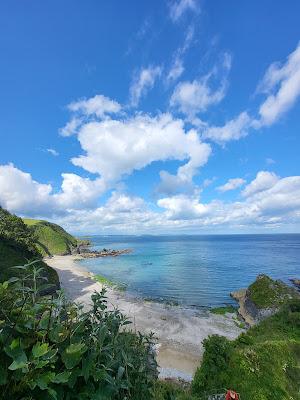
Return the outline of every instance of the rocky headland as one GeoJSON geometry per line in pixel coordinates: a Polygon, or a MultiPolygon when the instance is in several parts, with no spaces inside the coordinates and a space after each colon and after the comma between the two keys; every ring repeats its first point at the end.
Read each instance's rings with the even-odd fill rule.
{"type": "Polygon", "coordinates": [[[268,275],[261,274],[256,279],[247,289],[241,289],[230,293],[231,297],[238,301],[239,305],[238,311],[241,316],[250,327],[258,323],[264,319],[276,313],[279,309],[281,305],[288,301],[296,298],[299,299],[300,295],[298,291],[294,288],[285,284],[285,283],[280,280],[274,280],[267,276],[268,275]]]}

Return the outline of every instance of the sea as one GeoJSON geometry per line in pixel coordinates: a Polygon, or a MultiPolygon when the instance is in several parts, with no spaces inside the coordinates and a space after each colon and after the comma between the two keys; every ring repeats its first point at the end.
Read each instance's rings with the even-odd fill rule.
{"type": "Polygon", "coordinates": [[[98,250],[105,249],[132,249],[132,253],[114,257],[109,257],[90,259],[85,259],[80,262],[84,267],[95,274],[99,274],[116,283],[124,286],[129,294],[151,300],[191,307],[215,307],[235,303],[230,297],[230,292],[248,286],[260,274],[266,274],[275,279],[280,279],[290,284],[290,278],[300,278],[300,234],[254,234],[252,235],[209,235],[151,236],[147,235],[137,236],[92,236],[88,237],[92,244],[92,248],[98,250]]]}

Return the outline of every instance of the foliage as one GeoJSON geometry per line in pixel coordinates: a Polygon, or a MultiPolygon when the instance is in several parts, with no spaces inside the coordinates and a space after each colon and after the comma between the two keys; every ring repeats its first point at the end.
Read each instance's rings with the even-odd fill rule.
{"type": "Polygon", "coordinates": [[[24,219],[25,224],[26,224],[36,239],[36,244],[38,248],[42,255],[46,255],[50,256],[55,254],[60,255],[70,254],[73,248],[77,247],[77,240],[73,236],[66,232],[63,228],[56,224],[47,221],[28,219],[24,219]]]}
{"type": "Polygon", "coordinates": [[[205,350],[201,367],[196,370],[192,388],[195,394],[201,393],[220,387],[226,387],[228,380],[228,375],[229,363],[232,351],[232,344],[224,337],[216,335],[213,335],[203,341],[203,345],[205,350]]]}
{"type": "MultiPolygon", "coordinates": [[[[24,223],[22,219],[8,212],[0,207],[0,282],[7,280],[12,276],[12,273],[20,276],[24,273],[22,269],[12,271],[11,267],[15,265],[21,265],[30,261],[42,258],[36,246],[36,239],[33,233],[24,223]]],[[[48,281],[54,284],[59,288],[59,281],[56,271],[41,261],[40,261],[38,266],[43,267],[44,276],[47,277],[48,281]]]]}
{"type": "Polygon", "coordinates": [[[177,380],[173,380],[169,379],[167,380],[157,381],[154,388],[154,399],[157,400],[196,400],[196,397],[192,396],[189,385],[187,383],[177,380]]]}
{"type": "Polygon", "coordinates": [[[11,214],[6,210],[0,207],[0,237],[2,241],[9,242],[12,247],[16,248],[20,251],[24,253],[24,255],[28,255],[29,253],[34,256],[38,256],[39,254],[35,245],[35,237],[33,233],[27,226],[23,221],[23,220],[15,215],[11,214]]]}
{"type": "Polygon", "coordinates": [[[199,396],[210,390],[220,387],[232,388],[241,393],[242,400],[258,399],[262,400],[277,399],[283,400],[300,399],[300,300],[294,300],[285,304],[277,314],[268,318],[239,336],[235,341],[231,342],[222,337],[212,336],[204,341],[205,351],[202,364],[196,372],[193,383],[193,393],[199,396]]]}
{"type": "Polygon", "coordinates": [[[60,291],[57,296],[40,296],[44,281],[41,269],[32,264],[23,267],[25,274],[22,279],[12,278],[7,282],[0,284],[0,385],[3,398],[15,399],[35,399],[122,400],[150,400],[153,396],[153,389],[157,376],[157,367],[152,353],[153,337],[133,333],[125,328],[130,322],[116,309],[108,311],[105,294],[105,290],[92,296],[92,309],[86,312],[79,306],[66,300],[60,291]]]}
{"type": "Polygon", "coordinates": [[[227,306],[211,308],[213,309],[209,310],[214,314],[221,315],[225,315],[227,313],[235,313],[237,312],[237,308],[231,305],[227,305],[227,306]]]}
{"type": "Polygon", "coordinates": [[[249,287],[247,293],[249,297],[258,308],[276,308],[278,307],[289,299],[298,296],[297,290],[286,285],[282,282],[278,280],[274,281],[269,277],[265,275],[260,275],[249,287]]]}

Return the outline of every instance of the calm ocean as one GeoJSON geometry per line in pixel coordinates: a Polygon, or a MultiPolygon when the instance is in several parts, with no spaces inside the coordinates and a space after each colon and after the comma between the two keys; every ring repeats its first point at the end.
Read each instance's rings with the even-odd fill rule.
{"type": "Polygon", "coordinates": [[[264,273],[274,278],[288,282],[289,278],[300,277],[300,234],[279,234],[277,235],[247,235],[181,236],[93,236],[89,237],[95,249],[109,248],[114,249],[131,248],[133,252],[124,256],[92,259],[87,259],[80,262],[89,270],[102,275],[117,283],[125,283],[129,292],[143,297],[166,301],[171,301],[190,306],[207,307],[232,303],[229,292],[249,285],[259,273],[264,273]]]}

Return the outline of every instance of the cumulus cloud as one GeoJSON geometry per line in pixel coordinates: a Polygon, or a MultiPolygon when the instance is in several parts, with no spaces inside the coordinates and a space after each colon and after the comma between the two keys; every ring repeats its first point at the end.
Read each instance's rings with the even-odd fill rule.
{"type": "Polygon", "coordinates": [[[300,96],[300,42],[296,49],[288,56],[287,61],[283,64],[277,62],[270,65],[261,83],[259,84],[258,91],[269,94],[264,102],[260,105],[259,113],[261,118],[260,123],[262,125],[270,125],[277,121],[279,118],[291,108],[300,96]]]}
{"type": "Polygon", "coordinates": [[[162,69],[160,66],[149,66],[148,68],[144,68],[136,74],[131,85],[130,90],[130,102],[132,106],[137,106],[142,96],[144,96],[148,91],[152,89],[154,85],[157,78],[161,75],[162,69]]]}
{"type": "Polygon", "coordinates": [[[225,192],[237,189],[238,188],[245,184],[246,182],[244,179],[240,178],[230,178],[224,185],[217,187],[217,190],[221,192],[225,192]]]}
{"type": "Polygon", "coordinates": [[[48,184],[41,184],[32,179],[31,175],[18,169],[12,164],[0,165],[0,205],[13,212],[31,212],[34,204],[34,212],[45,212],[48,205],[52,210],[52,204],[49,204],[49,197],[52,190],[52,186],[48,184]]]}
{"type": "Polygon", "coordinates": [[[107,189],[101,177],[93,181],[87,178],[83,178],[75,174],[66,173],[62,174],[62,184],[59,192],[54,193],[52,185],[40,183],[34,180],[30,174],[22,171],[12,164],[0,165],[0,204],[11,211],[16,213],[45,216],[53,214],[63,214],[67,212],[67,209],[77,209],[95,207],[98,197],[107,189]]]}
{"type": "Polygon", "coordinates": [[[98,233],[102,231],[113,233],[122,232],[127,233],[179,231],[185,230],[198,232],[203,228],[207,229],[213,227],[223,229],[254,226],[261,227],[276,227],[300,223],[300,176],[293,176],[280,178],[270,172],[260,170],[254,180],[247,185],[243,192],[244,200],[232,202],[213,201],[206,203],[201,202],[199,190],[195,190],[189,194],[178,194],[164,197],[157,201],[158,210],[153,211],[151,205],[147,203],[141,198],[120,192],[114,191],[104,205],[98,206],[98,197],[103,189],[102,182],[79,177],[74,174],[64,174],[62,186],[59,192],[54,193],[51,185],[37,182],[28,174],[9,164],[0,167],[0,204],[11,211],[19,214],[52,219],[74,232],[83,232],[98,233]]]}
{"type": "Polygon", "coordinates": [[[236,118],[226,122],[224,126],[216,127],[218,126],[211,126],[204,130],[203,134],[203,138],[209,139],[220,144],[224,144],[226,142],[233,140],[238,140],[243,137],[247,136],[249,129],[252,125],[253,121],[247,112],[243,112],[236,117],[236,118]]]}
{"type": "Polygon", "coordinates": [[[73,112],[78,112],[84,115],[89,116],[94,115],[101,118],[108,114],[115,114],[121,111],[121,106],[118,102],[114,101],[103,95],[97,95],[88,99],[84,99],[73,102],[68,105],[68,109],[73,112]]]}
{"type": "Polygon", "coordinates": [[[279,178],[275,173],[267,171],[260,171],[252,182],[246,186],[242,193],[242,195],[246,197],[251,196],[259,192],[264,191],[272,187],[278,182],[279,178]]]}
{"type": "Polygon", "coordinates": [[[202,78],[191,81],[184,81],[179,83],[175,88],[170,100],[170,105],[190,117],[195,117],[196,114],[207,110],[209,106],[217,104],[224,98],[228,84],[227,76],[231,66],[231,56],[227,53],[225,53],[221,68],[215,68],[202,78]],[[217,88],[213,88],[213,81],[221,75],[221,79],[217,88]]]}
{"type": "Polygon", "coordinates": [[[185,220],[198,218],[203,216],[207,213],[208,207],[205,205],[199,202],[198,196],[192,196],[192,197],[182,194],[174,196],[159,199],[157,203],[159,207],[167,209],[166,214],[167,218],[173,220],[185,220]]]}
{"type": "Polygon", "coordinates": [[[183,15],[183,14],[189,10],[193,11],[194,12],[198,11],[197,2],[196,0],[173,0],[170,4],[170,16],[173,22],[177,22],[183,15]]]}
{"type": "MultiPolygon", "coordinates": [[[[207,204],[201,203],[199,196],[178,195],[158,200],[158,205],[166,209],[165,215],[169,220],[173,220],[177,227],[196,227],[197,229],[208,226],[219,227],[228,227],[271,226],[276,226],[300,223],[300,176],[291,176],[291,177],[271,179],[264,184],[257,185],[257,176],[248,186],[249,189],[244,201],[226,202],[218,201],[214,200],[207,204]]],[[[259,178],[266,171],[261,171],[257,175],[259,178]]]]}
{"type": "Polygon", "coordinates": [[[163,114],[153,117],[143,114],[138,114],[130,118],[122,120],[109,120],[89,122],[82,126],[78,134],[78,139],[85,154],[72,159],[73,164],[81,167],[90,172],[99,174],[106,181],[118,180],[124,175],[143,168],[155,161],[177,160],[182,161],[189,160],[178,169],[178,175],[185,178],[190,179],[197,169],[207,162],[211,150],[209,145],[201,142],[195,130],[185,131],[183,120],[175,119],[169,114],[163,114]]]}

